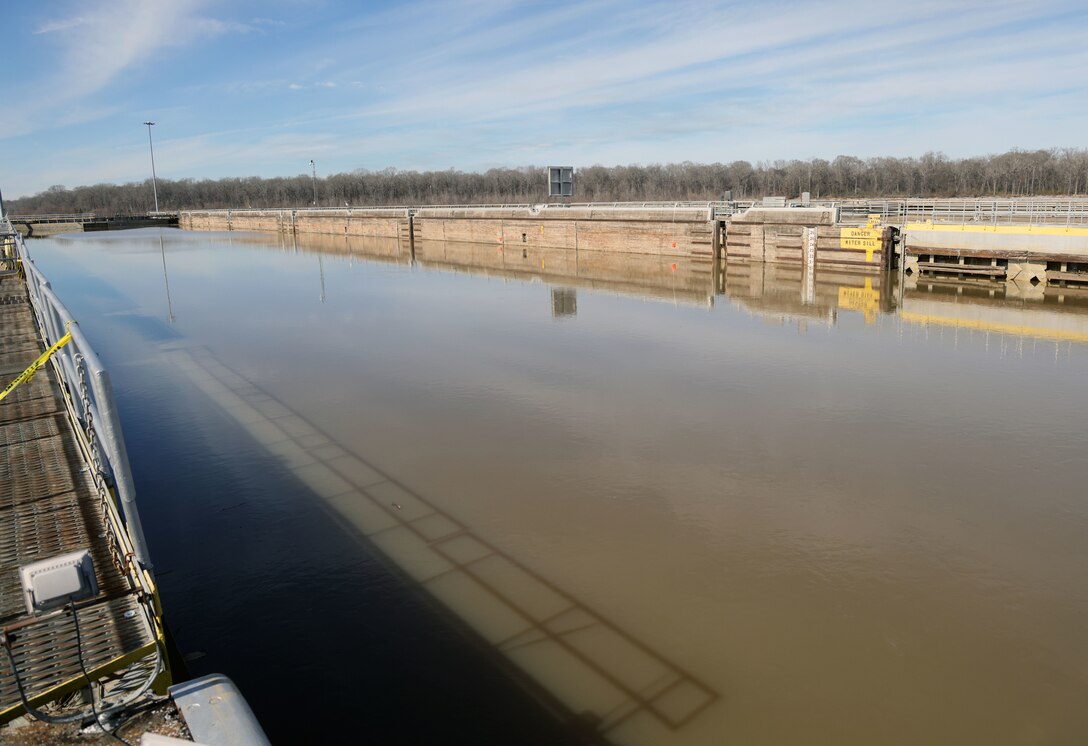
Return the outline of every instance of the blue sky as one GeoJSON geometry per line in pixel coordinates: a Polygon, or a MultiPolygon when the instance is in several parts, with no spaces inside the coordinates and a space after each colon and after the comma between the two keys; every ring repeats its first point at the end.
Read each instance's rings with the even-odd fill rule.
{"type": "Polygon", "coordinates": [[[366,168],[482,170],[494,166],[765,160],[853,155],[919,155],[931,149],[959,157],[1021,148],[1088,147],[1088,3],[1055,1],[771,2],[339,2],[335,0],[86,0],[3,4],[7,108],[0,120],[0,187],[6,197],[24,196],[52,186],[141,181],[150,173],[146,120],[154,120],[156,167],[161,179],[308,174],[312,157],[320,175],[366,168]]]}

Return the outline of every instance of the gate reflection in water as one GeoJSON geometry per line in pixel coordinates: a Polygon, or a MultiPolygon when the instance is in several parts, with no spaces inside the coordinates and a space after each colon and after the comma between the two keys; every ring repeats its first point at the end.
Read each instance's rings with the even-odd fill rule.
{"type": "MultiPolygon", "coordinates": [[[[897,278],[734,263],[715,272],[708,261],[579,252],[504,252],[493,246],[308,237],[166,233],[171,302],[162,296],[164,262],[156,233],[39,243],[56,262],[75,262],[128,297],[139,315],[176,314],[177,339],[153,341],[154,354],[274,456],[343,527],[362,536],[551,694],[618,743],[953,742],[1010,743],[1073,740],[1085,736],[1088,598],[1080,460],[1087,442],[1079,416],[1088,397],[1082,384],[1088,316],[1078,292],[897,278]]],[[[324,645],[316,624],[308,644],[324,645]]]]}

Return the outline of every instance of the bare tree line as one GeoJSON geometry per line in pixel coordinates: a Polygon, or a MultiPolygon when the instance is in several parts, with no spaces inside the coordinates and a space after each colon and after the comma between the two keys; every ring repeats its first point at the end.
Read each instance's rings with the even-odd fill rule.
{"type": "MultiPolygon", "coordinates": [[[[918,197],[1065,195],[1088,195],[1088,149],[1064,148],[1032,151],[1013,150],[997,155],[952,159],[940,153],[927,153],[919,158],[839,156],[830,161],[822,159],[701,164],[688,162],[662,165],[592,166],[576,169],[575,201],[625,201],[720,200],[729,192],[735,200],[753,199],[768,195],[797,196],[808,191],[814,199],[849,198],[857,196],[918,197]]],[[[317,206],[346,206],[508,203],[545,202],[546,189],[544,168],[530,167],[491,169],[481,173],[452,170],[438,171],[359,170],[317,178],[317,206]]],[[[313,204],[314,184],[309,173],[291,177],[158,180],[159,206],[165,210],[226,208],[305,207],[313,204]]],[[[151,179],[141,183],[101,184],[71,188],[55,186],[33,196],[8,201],[10,214],[37,214],[91,212],[105,215],[142,213],[152,209],[151,179]]]]}

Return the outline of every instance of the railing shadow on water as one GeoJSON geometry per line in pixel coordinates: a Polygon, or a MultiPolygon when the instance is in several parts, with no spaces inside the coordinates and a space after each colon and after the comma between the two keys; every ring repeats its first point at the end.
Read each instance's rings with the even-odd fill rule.
{"type": "Polygon", "coordinates": [[[585,741],[606,743],[610,732],[634,718],[645,717],[647,726],[662,733],[680,730],[721,697],[715,689],[604,615],[485,538],[430,499],[343,446],[291,408],[223,363],[205,348],[174,342],[159,347],[172,368],[178,369],[311,491],[322,507],[346,532],[376,549],[396,574],[423,591],[498,659],[524,688],[580,731],[585,741]]]}

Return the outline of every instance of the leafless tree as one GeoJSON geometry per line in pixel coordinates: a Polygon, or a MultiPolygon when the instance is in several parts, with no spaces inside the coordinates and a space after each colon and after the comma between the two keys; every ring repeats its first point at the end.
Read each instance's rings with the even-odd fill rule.
{"type": "MultiPolygon", "coordinates": [[[[814,198],[849,198],[857,196],[918,197],[1059,195],[1088,194],[1088,149],[1063,148],[1031,151],[1015,150],[1000,154],[952,160],[940,152],[927,152],[919,158],[878,157],[863,159],[843,154],[830,161],[819,159],[761,162],[754,166],[748,161],[611,166],[591,165],[576,169],[576,199],[585,201],[718,200],[729,190],[735,199],[751,199],[773,194],[792,197],[808,190],[814,198]]],[[[317,178],[318,206],[346,206],[509,203],[532,203],[546,200],[544,168],[531,166],[516,168],[496,168],[484,172],[442,171],[358,170],[317,178]]],[[[306,207],[314,199],[310,173],[287,177],[233,177],[217,179],[158,179],[159,202],[163,209],[306,207]]],[[[149,180],[140,183],[91,185],[72,188],[56,185],[32,196],[7,201],[11,214],[94,212],[102,215],[143,213],[152,208],[152,187],[149,180]]]]}

